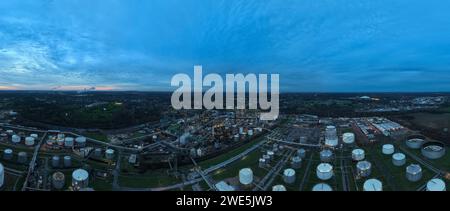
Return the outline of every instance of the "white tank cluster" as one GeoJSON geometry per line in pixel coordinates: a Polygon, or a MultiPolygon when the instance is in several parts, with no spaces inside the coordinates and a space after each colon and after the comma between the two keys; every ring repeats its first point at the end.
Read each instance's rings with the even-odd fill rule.
{"type": "Polygon", "coordinates": [[[272,191],[280,192],[281,191],[287,191],[287,190],[284,185],[276,185],[272,187],[272,191]]]}
{"type": "Polygon", "coordinates": [[[253,180],[253,171],[249,168],[244,168],[239,171],[239,182],[243,185],[248,185],[252,184],[253,180]]]}
{"type": "Polygon", "coordinates": [[[12,135],[12,138],[11,139],[12,143],[17,144],[19,144],[21,141],[21,137],[17,135],[12,135]]]}
{"type": "Polygon", "coordinates": [[[355,161],[361,161],[365,159],[365,151],[362,149],[354,149],[352,152],[352,159],[355,161]]]}
{"type": "Polygon", "coordinates": [[[320,184],[316,184],[313,188],[312,191],[317,192],[329,191],[333,191],[331,187],[332,186],[327,185],[329,184],[323,183],[318,183],[320,184]]]}
{"type": "Polygon", "coordinates": [[[367,179],[363,185],[363,190],[366,191],[383,191],[383,185],[381,181],[376,179],[369,179],[368,181],[367,179]]]}
{"type": "Polygon", "coordinates": [[[395,148],[394,145],[390,144],[386,144],[382,146],[382,153],[386,155],[391,155],[395,152],[395,148]]]}
{"type": "Polygon", "coordinates": [[[115,151],[112,149],[108,149],[105,151],[105,155],[106,159],[111,160],[115,157],[114,156],[115,151]]]}
{"type": "Polygon", "coordinates": [[[426,189],[428,191],[446,191],[446,184],[443,180],[435,178],[436,179],[431,179],[431,180],[427,182],[426,189]]]}
{"type": "Polygon", "coordinates": [[[370,176],[372,169],[372,164],[370,162],[366,161],[359,161],[356,166],[357,168],[357,174],[362,177],[366,177],[370,176]]]}
{"type": "Polygon", "coordinates": [[[296,178],[296,173],[294,169],[288,168],[289,169],[285,169],[283,173],[283,179],[285,183],[290,184],[294,183],[296,178]]]}
{"type": "Polygon", "coordinates": [[[35,138],[30,136],[31,137],[26,137],[25,140],[25,145],[28,146],[34,146],[35,144],[35,138]]]}
{"type": "Polygon", "coordinates": [[[327,126],[325,132],[325,145],[329,147],[336,147],[338,144],[338,140],[337,131],[335,126],[327,126]]]}
{"type": "Polygon", "coordinates": [[[54,189],[60,190],[64,187],[65,183],[65,175],[61,172],[55,172],[52,176],[52,184],[54,189]]]}
{"type": "Polygon", "coordinates": [[[392,161],[393,165],[398,166],[402,166],[406,164],[406,158],[405,154],[401,153],[394,153],[392,157],[392,161]]]}
{"type": "Polygon", "coordinates": [[[414,182],[415,182],[419,181],[422,177],[422,167],[421,169],[420,165],[414,164],[410,164],[406,169],[406,177],[409,181],[414,182]]]}
{"type": "Polygon", "coordinates": [[[86,170],[82,169],[78,169],[74,171],[73,170],[72,177],[72,186],[76,188],[76,189],[87,188],[89,183],[89,174],[86,170]]]}
{"type": "Polygon", "coordinates": [[[353,133],[344,133],[342,137],[343,142],[346,144],[353,144],[355,141],[355,134],[353,133]]]}
{"type": "Polygon", "coordinates": [[[296,157],[293,157],[291,162],[291,166],[293,169],[297,169],[301,168],[302,160],[299,156],[294,156],[296,157]]]}
{"type": "Polygon", "coordinates": [[[331,150],[325,149],[326,150],[322,150],[320,153],[320,158],[321,162],[331,162],[333,159],[333,152],[331,150]]]}
{"type": "Polygon", "coordinates": [[[3,166],[0,162],[0,188],[3,186],[4,182],[5,175],[5,171],[3,166]]]}
{"type": "Polygon", "coordinates": [[[322,180],[328,180],[332,178],[334,173],[333,170],[333,166],[331,164],[327,163],[322,163],[317,166],[316,173],[317,177],[322,180]]]}
{"type": "Polygon", "coordinates": [[[4,153],[3,155],[3,159],[8,160],[12,160],[13,156],[13,150],[11,149],[5,149],[3,153],[4,153]]]}

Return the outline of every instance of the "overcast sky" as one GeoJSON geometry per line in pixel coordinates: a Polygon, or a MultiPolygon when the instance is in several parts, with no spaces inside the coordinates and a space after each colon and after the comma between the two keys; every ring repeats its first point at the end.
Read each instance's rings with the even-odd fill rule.
{"type": "Polygon", "coordinates": [[[205,73],[280,73],[280,91],[450,91],[450,1],[416,0],[204,0],[0,0],[0,89],[81,89],[94,86],[98,90],[141,90],[152,91],[171,90],[170,80],[173,75],[179,73],[193,73],[193,65],[203,65],[205,73]]]}

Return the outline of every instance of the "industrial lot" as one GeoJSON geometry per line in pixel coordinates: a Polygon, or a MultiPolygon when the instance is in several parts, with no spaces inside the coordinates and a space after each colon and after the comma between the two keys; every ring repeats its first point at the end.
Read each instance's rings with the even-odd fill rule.
{"type": "MultiPolygon", "coordinates": [[[[434,140],[397,122],[381,116],[357,117],[321,117],[313,115],[282,115],[277,121],[262,121],[258,119],[258,112],[236,110],[232,111],[198,111],[156,124],[147,124],[110,134],[100,140],[91,135],[79,134],[73,131],[49,130],[22,126],[6,121],[0,125],[0,189],[4,191],[165,191],[169,190],[190,191],[446,191],[450,184],[450,158],[447,145],[439,140],[434,140]]],[[[21,113],[10,111],[3,115],[4,120],[14,118],[21,113]]]]}

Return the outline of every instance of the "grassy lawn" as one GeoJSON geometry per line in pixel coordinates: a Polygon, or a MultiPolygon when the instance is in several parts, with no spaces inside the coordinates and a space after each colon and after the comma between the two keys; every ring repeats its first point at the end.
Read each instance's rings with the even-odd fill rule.
{"type": "Polygon", "coordinates": [[[163,170],[150,170],[143,174],[124,174],[122,173],[119,177],[119,185],[124,187],[135,188],[149,188],[162,187],[175,184],[182,182],[181,180],[171,176],[167,175],[167,173],[163,170]]]}
{"type": "Polygon", "coordinates": [[[244,168],[251,168],[255,177],[261,178],[265,176],[266,171],[265,169],[259,168],[259,158],[261,158],[263,154],[260,149],[258,149],[253,152],[239,160],[231,164],[225,168],[224,169],[220,169],[213,173],[212,174],[212,178],[215,180],[220,181],[229,178],[238,176],[240,170],[244,168]]]}
{"type": "Polygon", "coordinates": [[[98,132],[86,132],[82,134],[85,135],[83,136],[90,138],[95,139],[99,141],[105,142],[109,142],[109,141],[106,135],[98,132]]]}

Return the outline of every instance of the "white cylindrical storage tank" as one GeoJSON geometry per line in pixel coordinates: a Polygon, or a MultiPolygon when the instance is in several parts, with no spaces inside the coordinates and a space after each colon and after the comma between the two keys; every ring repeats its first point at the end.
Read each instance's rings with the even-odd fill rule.
{"type": "Polygon", "coordinates": [[[352,159],[355,161],[361,161],[365,159],[365,154],[364,150],[360,149],[356,149],[352,151],[352,159]]]}
{"type": "Polygon", "coordinates": [[[333,152],[330,150],[327,149],[320,152],[320,158],[321,162],[331,162],[333,159],[333,152]]]}
{"type": "Polygon", "coordinates": [[[61,133],[60,133],[58,134],[57,135],[57,139],[63,140],[65,138],[65,134],[61,133]]]}
{"type": "Polygon", "coordinates": [[[355,141],[355,134],[353,133],[344,133],[343,136],[343,142],[346,144],[353,144],[355,141]]]}
{"type": "Polygon", "coordinates": [[[287,190],[284,185],[276,185],[272,187],[272,191],[277,191],[275,192],[282,191],[287,191],[287,190]]]}
{"type": "Polygon", "coordinates": [[[406,164],[406,158],[405,154],[401,153],[395,153],[392,157],[392,161],[393,165],[398,166],[402,166],[406,164]]]}
{"type": "Polygon", "coordinates": [[[239,171],[239,180],[242,185],[248,185],[252,184],[253,180],[253,171],[249,168],[244,168],[239,171]]]}
{"type": "Polygon", "coordinates": [[[363,190],[366,191],[383,191],[383,187],[382,182],[376,179],[370,179],[366,181],[365,182],[363,186],[363,190]]]}
{"type": "Polygon", "coordinates": [[[327,163],[322,163],[318,165],[316,171],[317,177],[322,180],[328,180],[332,178],[333,176],[333,166],[327,163]]]}
{"type": "Polygon", "coordinates": [[[75,189],[87,188],[88,187],[89,179],[89,174],[86,170],[82,169],[76,169],[72,174],[72,186],[76,188],[75,189]]]}
{"type": "Polygon", "coordinates": [[[33,146],[35,143],[35,138],[34,138],[30,136],[31,137],[26,137],[25,140],[25,145],[28,146],[33,146]]]}
{"type": "Polygon", "coordinates": [[[372,164],[370,162],[366,161],[359,161],[356,166],[357,170],[357,174],[362,177],[366,177],[370,176],[372,167],[372,164]]]}
{"type": "Polygon", "coordinates": [[[58,146],[64,146],[65,139],[57,139],[56,142],[58,146]]]}
{"type": "Polygon", "coordinates": [[[251,128],[249,131],[248,129],[248,134],[249,136],[253,136],[254,134],[254,132],[251,128]]]}
{"type": "Polygon", "coordinates": [[[386,155],[391,155],[395,152],[395,148],[394,145],[390,144],[386,144],[382,146],[382,153],[386,155]]]}
{"type": "Polygon", "coordinates": [[[330,187],[328,184],[324,183],[318,183],[320,184],[316,184],[313,188],[312,191],[316,191],[314,192],[320,191],[318,192],[323,191],[332,191],[331,185],[330,187]]]}
{"type": "Polygon", "coordinates": [[[266,160],[264,158],[260,158],[259,161],[259,166],[260,168],[264,168],[266,165],[266,160]]]}
{"type": "Polygon", "coordinates": [[[19,152],[18,155],[18,163],[25,164],[27,161],[27,153],[25,152],[19,152]]]}
{"type": "Polygon", "coordinates": [[[446,184],[443,180],[435,178],[435,179],[430,180],[427,184],[426,189],[428,191],[446,191],[446,184]]]}
{"type": "Polygon", "coordinates": [[[64,162],[63,160],[64,166],[65,167],[71,167],[72,163],[71,158],[71,156],[64,156],[64,162]]]}
{"type": "Polygon", "coordinates": [[[306,150],[302,148],[301,148],[297,150],[297,156],[298,156],[303,159],[306,157],[306,150]]]}
{"type": "Polygon", "coordinates": [[[34,139],[38,139],[38,134],[30,134],[30,137],[33,137],[34,139]]]}
{"type": "Polygon", "coordinates": [[[203,156],[203,150],[200,148],[198,148],[197,151],[197,156],[199,157],[203,156]]]}
{"type": "Polygon", "coordinates": [[[74,146],[74,138],[72,137],[67,137],[64,139],[64,143],[65,147],[66,147],[70,148],[74,146]]]}
{"type": "Polygon", "coordinates": [[[425,140],[418,138],[413,138],[415,139],[410,139],[406,141],[406,144],[409,148],[414,149],[420,149],[425,142],[425,140]]]}
{"type": "Polygon", "coordinates": [[[11,141],[13,142],[11,143],[17,144],[21,142],[21,137],[17,135],[12,135],[11,141]]]}
{"type": "Polygon", "coordinates": [[[59,172],[55,172],[52,176],[52,184],[54,189],[60,190],[64,187],[65,183],[65,175],[63,173],[59,172]]]}
{"type": "Polygon", "coordinates": [[[291,166],[293,169],[297,169],[301,167],[302,161],[302,159],[300,157],[296,156],[294,157],[293,157],[291,162],[291,166]]]}
{"type": "Polygon", "coordinates": [[[13,150],[11,149],[5,149],[3,153],[4,153],[3,155],[3,159],[7,160],[11,160],[13,157],[13,150]]]}
{"type": "Polygon", "coordinates": [[[5,175],[4,170],[4,168],[2,164],[0,162],[0,188],[3,186],[4,182],[5,175]]]}
{"type": "Polygon", "coordinates": [[[97,157],[102,157],[102,149],[100,148],[96,148],[94,151],[94,156],[97,157]]]}
{"type": "Polygon", "coordinates": [[[112,160],[114,157],[114,150],[112,149],[108,149],[105,151],[105,155],[106,159],[112,160]]]}
{"type": "Polygon", "coordinates": [[[414,164],[410,164],[406,169],[406,176],[408,180],[412,182],[416,182],[420,180],[422,177],[422,167],[421,169],[420,165],[414,164]]]}
{"type": "Polygon", "coordinates": [[[296,178],[296,173],[294,169],[288,168],[290,169],[285,169],[283,173],[283,179],[285,183],[290,184],[294,183],[296,178]]]}
{"type": "Polygon", "coordinates": [[[55,155],[55,156],[52,157],[52,167],[57,168],[60,166],[60,157],[55,155]]]}
{"type": "Polygon", "coordinates": [[[79,138],[78,136],[75,140],[75,143],[78,145],[76,146],[83,147],[86,145],[86,139],[87,141],[86,137],[80,136],[79,138]]]}

